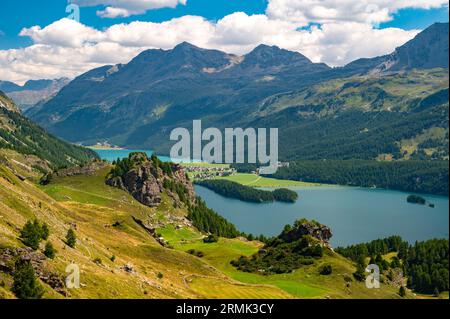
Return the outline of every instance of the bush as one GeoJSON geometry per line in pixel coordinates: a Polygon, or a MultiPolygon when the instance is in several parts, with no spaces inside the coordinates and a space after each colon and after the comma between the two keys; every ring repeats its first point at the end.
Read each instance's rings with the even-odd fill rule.
{"type": "Polygon", "coordinates": [[[332,266],[330,265],[325,265],[320,268],[319,273],[322,275],[331,275],[332,273],[332,266]]]}
{"type": "Polygon", "coordinates": [[[158,280],[159,279],[162,279],[164,276],[160,271],[157,275],[158,280]]]}
{"type": "Polygon", "coordinates": [[[66,243],[69,247],[74,248],[75,248],[76,244],[76,235],[73,229],[71,228],[70,228],[67,233],[66,238],[66,243]]]}
{"type": "Polygon", "coordinates": [[[51,242],[47,242],[44,250],[44,254],[47,258],[52,259],[54,259],[56,254],[56,250],[54,248],[53,244],[51,242]]]}
{"type": "Polygon", "coordinates": [[[209,236],[204,238],[203,241],[205,243],[215,243],[219,241],[219,240],[218,236],[214,235],[209,235],[209,236]]]}
{"type": "Polygon", "coordinates": [[[13,277],[14,283],[13,281],[12,292],[20,299],[38,299],[42,298],[43,290],[36,278],[35,273],[30,261],[24,261],[20,260],[16,262],[13,277]]]}
{"type": "Polygon", "coordinates": [[[111,256],[110,260],[112,261],[110,262],[115,262],[116,258],[116,257],[114,254],[113,256],[111,256]]]}
{"type": "Polygon", "coordinates": [[[186,252],[192,255],[196,256],[200,258],[204,257],[204,253],[200,251],[198,251],[194,249],[191,249],[186,252]]]}

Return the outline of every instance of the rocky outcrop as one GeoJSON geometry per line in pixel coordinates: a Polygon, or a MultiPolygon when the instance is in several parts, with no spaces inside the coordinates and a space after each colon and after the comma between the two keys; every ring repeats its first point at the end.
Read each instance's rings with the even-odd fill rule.
{"type": "Polygon", "coordinates": [[[300,239],[305,236],[310,236],[315,239],[323,243],[328,245],[332,235],[331,229],[327,226],[326,226],[314,221],[301,220],[296,222],[294,226],[291,230],[283,232],[280,236],[281,239],[286,242],[291,242],[296,241],[300,239]]]}
{"type": "Polygon", "coordinates": [[[174,201],[177,208],[181,205],[183,200],[177,190],[183,189],[183,194],[191,203],[195,201],[195,194],[193,186],[187,177],[182,167],[179,165],[171,163],[163,163],[155,158],[150,159],[143,153],[135,153],[130,155],[126,162],[126,171],[117,173],[119,172],[113,169],[109,177],[106,182],[107,185],[119,188],[128,192],[138,201],[143,204],[150,207],[158,207],[162,201],[162,194],[165,190],[174,201]]]}
{"type": "Polygon", "coordinates": [[[50,184],[53,178],[58,177],[67,177],[83,175],[86,176],[91,176],[95,174],[99,170],[107,167],[110,165],[106,162],[98,160],[95,160],[83,166],[78,166],[72,167],[65,169],[61,169],[47,174],[42,177],[39,184],[46,185],[50,184]]]}
{"type": "Polygon", "coordinates": [[[128,192],[138,201],[143,204],[150,207],[156,207],[162,202],[161,194],[163,190],[162,186],[156,177],[158,173],[154,167],[147,165],[141,165],[125,173],[124,175],[111,178],[106,181],[107,185],[119,188],[128,192]]]}
{"type": "Polygon", "coordinates": [[[81,166],[73,167],[65,169],[57,170],[59,171],[54,172],[54,176],[59,177],[65,177],[76,176],[80,175],[91,176],[95,174],[98,170],[105,168],[110,165],[106,162],[101,161],[97,160],[94,160],[88,164],[81,166]]]}

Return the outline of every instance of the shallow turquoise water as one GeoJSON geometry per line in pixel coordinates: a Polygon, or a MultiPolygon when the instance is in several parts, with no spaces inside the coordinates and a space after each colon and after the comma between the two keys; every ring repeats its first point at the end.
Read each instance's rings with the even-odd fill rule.
{"type": "Polygon", "coordinates": [[[297,219],[304,218],[316,220],[332,228],[333,235],[332,242],[333,246],[340,246],[364,242],[392,235],[399,235],[410,242],[435,238],[448,238],[449,230],[449,202],[448,197],[433,196],[424,196],[429,202],[436,204],[435,208],[407,203],[406,199],[409,194],[395,191],[341,187],[315,187],[291,188],[299,193],[299,199],[295,204],[280,203],[256,204],[223,197],[203,187],[196,186],[196,193],[205,200],[207,205],[219,213],[237,226],[242,231],[253,234],[271,236],[278,235],[286,224],[291,224],[297,219]]]}

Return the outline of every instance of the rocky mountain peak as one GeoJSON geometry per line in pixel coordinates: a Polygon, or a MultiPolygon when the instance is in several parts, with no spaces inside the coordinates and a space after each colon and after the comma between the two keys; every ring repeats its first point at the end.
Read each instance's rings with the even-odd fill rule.
{"type": "Polygon", "coordinates": [[[297,52],[290,51],[282,49],[276,46],[270,46],[263,44],[256,47],[255,49],[245,56],[245,61],[243,62],[251,65],[258,64],[264,67],[281,65],[304,64],[313,64],[310,60],[303,55],[297,52]]]}

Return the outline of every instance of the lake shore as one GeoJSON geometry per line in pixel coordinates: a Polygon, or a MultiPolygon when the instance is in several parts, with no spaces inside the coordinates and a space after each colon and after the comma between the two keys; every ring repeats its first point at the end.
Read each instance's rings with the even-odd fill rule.
{"type": "Polygon", "coordinates": [[[109,146],[87,146],[86,148],[96,151],[95,150],[113,151],[116,150],[125,150],[125,148],[109,146]]]}

